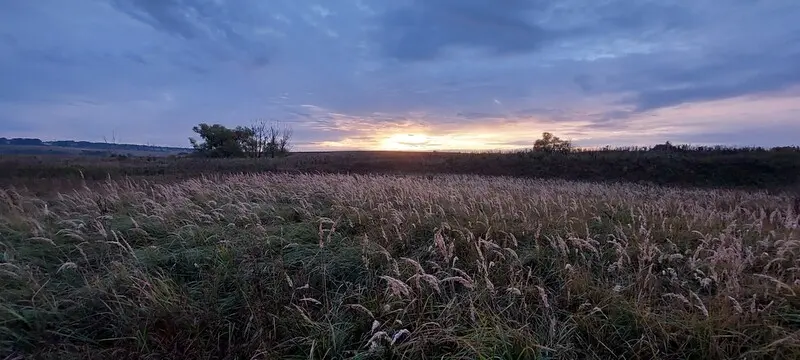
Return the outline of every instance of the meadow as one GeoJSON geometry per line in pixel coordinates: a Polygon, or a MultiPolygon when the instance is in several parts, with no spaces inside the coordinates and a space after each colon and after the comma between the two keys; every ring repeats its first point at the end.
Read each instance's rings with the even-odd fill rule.
{"type": "Polygon", "coordinates": [[[0,193],[0,358],[109,359],[636,359],[800,359],[800,227],[790,196],[777,192],[659,187],[654,185],[463,175],[384,175],[276,173],[218,174],[164,182],[128,179],[101,181],[47,196],[10,186],[0,193]]]}

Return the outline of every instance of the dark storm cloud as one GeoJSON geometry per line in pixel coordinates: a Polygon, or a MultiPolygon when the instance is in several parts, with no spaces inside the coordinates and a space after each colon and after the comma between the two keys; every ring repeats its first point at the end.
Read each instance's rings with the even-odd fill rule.
{"type": "Polygon", "coordinates": [[[691,26],[694,21],[693,14],[681,6],[651,1],[631,2],[609,1],[587,4],[574,4],[539,0],[411,0],[393,8],[381,16],[379,30],[376,35],[383,53],[392,58],[407,61],[430,60],[443,54],[445,50],[455,47],[482,49],[500,55],[533,52],[545,45],[561,40],[619,32],[643,30],[663,31],[683,26],[691,26]],[[573,16],[576,9],[568,5],[592,9],[590,14],[579,14],[582,18],[569,22],[555,21],[554,18],[573,16]]]}
{"type": "MultiPolygon", "coordinates": [[[[122,11],[141,21],[149,24],[157,29],[189,39],[193,39],[199,36],[205,35],[197,22],[209,19],[204,14],[205,7],[200,3],[185,2],[180,0],[114,0],[112,3],[122,11]]],[[[231,31],[225,27],[221,28],[228,33],[231,31]]]]}
{"type": "Polygon", "coordinates": [[[382,50],[386,55],[402,60],[422,60],[436,58],[446,47],[455,45],[480,47],[500,54],[532,51],[554,35],[525,17],[525,13],[539,6],[535,1],[514,0],[501,2],[482,0],[415,0],[404,6],[387,11],[381,18],[381,28],[378,37],[382,50]]]}
{"type": "Polygon", "coordinates": [[[229,47],[248,56],[248,62],[257,66],[265,66],[269,61],[268,44],[261,43],[254,41],[242,32],[252,20],[248,15],[247,8],[240,7],[241,1],[185,0],[112,0],[111,4],[117,9],[135,19],[151,26],[157,30],[187,40],[206,43],[206,51],[211,50],[215,57],[226,60],[237,55],[225,50],[229,47]]]}
{"type": "Polygon", "coordinates": [[[773,49],[756,55],[737,55],[719,56],[719,60],[712,60],[707,63],[695,63],[693,67],[688,69],[665,68],[646,74],[638,74],[650,82],[649,86],[628,88],[637,94],[627,101],[635,104],[637,111],[641,112],[686,103],[724,99],[747,95],[783,90],[800,84],[800,45],[796,49],[788,48],[773,49]]]}
{"type": "Polygon", "coordinates": [[[712,2],[699,2],[691,8],[695,19],[692,24],[684,24],[674,29],[682,36],[671,40],[679,45],[676,50],[664,53],[660,57],[649,54],[640,54],[615,61],[619,70],[606,73],[608,81],[601,86],[604,91],[628,93],[622,103],[632,105],[637,113],[684,104],[727,99],[787,90],[800,84],[800,2],[782,1],[756,2],[734,1],[724,7],[712,2]]]}

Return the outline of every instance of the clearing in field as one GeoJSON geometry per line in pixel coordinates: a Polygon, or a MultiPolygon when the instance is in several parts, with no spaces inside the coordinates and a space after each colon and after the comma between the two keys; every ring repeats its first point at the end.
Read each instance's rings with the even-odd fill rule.
{"type": "Polygon", "coordinates": [[[785,197],[760,193],[670,189],[626,184],[612,185],[467,176],[373,176],[272,174],[221,176],[166,184],[120,181],[42,199],[9,189],[0,192],[0,357],[20,358],[301,359],[598,359],[631,358],[654,359],[800,358],[800,244],[797,218],[785,197]]]}

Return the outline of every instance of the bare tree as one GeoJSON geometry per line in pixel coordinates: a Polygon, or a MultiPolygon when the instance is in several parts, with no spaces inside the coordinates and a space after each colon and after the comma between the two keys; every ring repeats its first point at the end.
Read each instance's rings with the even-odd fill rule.
{"type": "Polygon", "coordinates": [[[252,147],[250,150],[250,156],[256,158],[260,158],[266,151],[267,144],[268,140],[268,131],[267,124],[263,119],[249,126],[253,134],[252,147]]]}
{"type": "Polygon", "coordinates": [[[289,127],[286,126],[282,127],[280,136],[278,140],[278,149],[279,153],[283,155],[288,154],[291,149],[290,141],[293,135],[293,130],[289,127]]]}
{"type": "Polygon", "coordinates": [[[285,155],[291,150],[291,146],[290,142],[294,131],[289,127],[276,122],[267,123],[266,121],[262,120],[251,125],[250,129],[253,134],[253,144],[250,152],[252,157],[260,157],[269,155],[272,159],[278,155],[285,155]]]}

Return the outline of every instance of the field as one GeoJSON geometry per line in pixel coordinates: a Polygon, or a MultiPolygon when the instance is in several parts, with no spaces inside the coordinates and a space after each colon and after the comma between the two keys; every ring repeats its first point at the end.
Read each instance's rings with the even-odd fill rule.
{"type": "Polygon", "coordinates": [[[278,173],[215,175],[166,182],[126,179],[92,183],[78,189],[47,196],[8,187],[0,196],[0,358],[286,359],[800,359],[800,229],[789,196],[759,191],[680,189],[637,184],[619,184],[462,175],[367,175],[278,173]]]}
{"type": "Polygon", "coordinates": [[[800,189],[800,147],[786,147],[769,149],[753,148],[676,148],[668,150],[628,148],[560,153],[521,151],[507,153],[387,152],[373,151],[294,153],[287,157],[251,159],[240,158],[156,157],[139,157],[117,156],[112,157],[64,156],[0,156],[0,186],[22,186],[42,194],[69,190],[86,182],[90,183],[110,179],[145,178],[151,181],[168,182],[196,177],[206,174],[226,174],[272,172],[360,174],[455,174],[518,177],[600,182],[614,182],[618,181],[688,187],[785,190],[800,189]]]}

